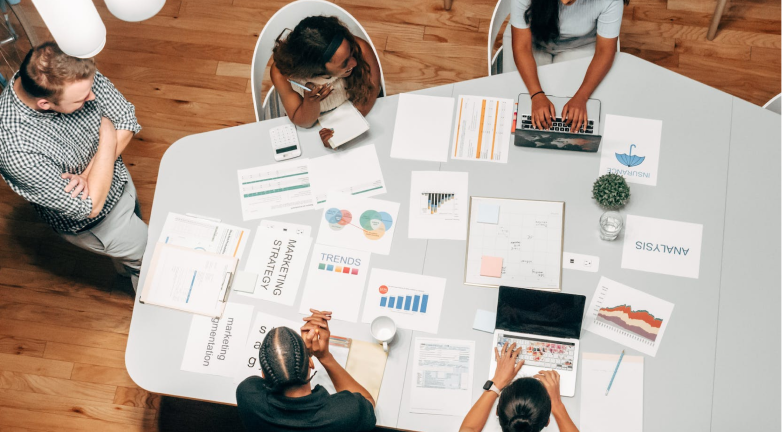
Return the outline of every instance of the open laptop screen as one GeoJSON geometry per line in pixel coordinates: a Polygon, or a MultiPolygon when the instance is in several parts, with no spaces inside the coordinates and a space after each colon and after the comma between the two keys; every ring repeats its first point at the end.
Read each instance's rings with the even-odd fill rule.
{"type": "Polygon", "coordinates": [[[500,286],[499,290],[496,323],[496,329],[554,337],[579,339],[586,300],[585,296],[500,286]]]}

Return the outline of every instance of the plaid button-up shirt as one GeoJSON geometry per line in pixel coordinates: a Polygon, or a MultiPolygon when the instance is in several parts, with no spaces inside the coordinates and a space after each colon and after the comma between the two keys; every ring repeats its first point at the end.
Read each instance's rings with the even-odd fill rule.
{"type": "Polygon", "coordinates": [[[108,214],[119,200],[130,176],[120,156],[115,162],[113,180],[102,210],[96,218],[89,218],[93,205],[91,197],[83,200],[79,197],[73,197],[63,190],[70,181],[61,177],[63,173],[81,174],[97,152],[99,140],[99,130],[102,117],[110,119],[117,130],[127,130],[137,133],[141,128],[135,116],[135,109],[105,76],[96,71],[92,88],[96,98],[85,103],[81,109],[69,114],[36,111],[24,104],[13,90],[16,75],[0,96],[0,175],[13,190],[32,204],[40,215],[58,232],[76,232],[108,214]]]}

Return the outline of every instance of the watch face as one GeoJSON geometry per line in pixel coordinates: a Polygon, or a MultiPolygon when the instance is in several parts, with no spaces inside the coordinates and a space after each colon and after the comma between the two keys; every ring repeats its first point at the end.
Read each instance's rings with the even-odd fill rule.
{"type": "Polygon", "coordinates": [[[494,383],[490,380],[489,380],[484,384],[483,389],[486,390],[490,390],[493,384],[494,383]]]}

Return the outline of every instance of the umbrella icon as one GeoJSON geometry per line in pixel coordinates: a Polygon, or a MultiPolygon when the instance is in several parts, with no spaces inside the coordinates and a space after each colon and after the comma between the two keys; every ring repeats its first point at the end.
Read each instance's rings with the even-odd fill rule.
{"type": "Polygon", "coordinates": [[[617,160],[622,164],[628,167],[632,167],[640,165],[645,159],[645,156],[640,156],[632,155],[632,149],[637,146],[635,144],[631,144],[629,154],[623,154],[615,153],[617,160]]]}

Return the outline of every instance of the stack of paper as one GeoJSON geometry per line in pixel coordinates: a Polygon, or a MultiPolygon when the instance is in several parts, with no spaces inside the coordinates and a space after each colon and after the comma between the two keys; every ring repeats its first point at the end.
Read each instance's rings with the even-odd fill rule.
{"type": "Polygon", "coordinates": [[[619,356],[603,354],[583,353],[581,364],[581,388],[580,431],[585,432],[641,432],[643,428],[643,410],[644,364],[642,356],[624,356],[618,370],[616,367],[619,356]],[[616,373],[610,391],[606,396],[606,391],[616,369],[616,373]]]}

